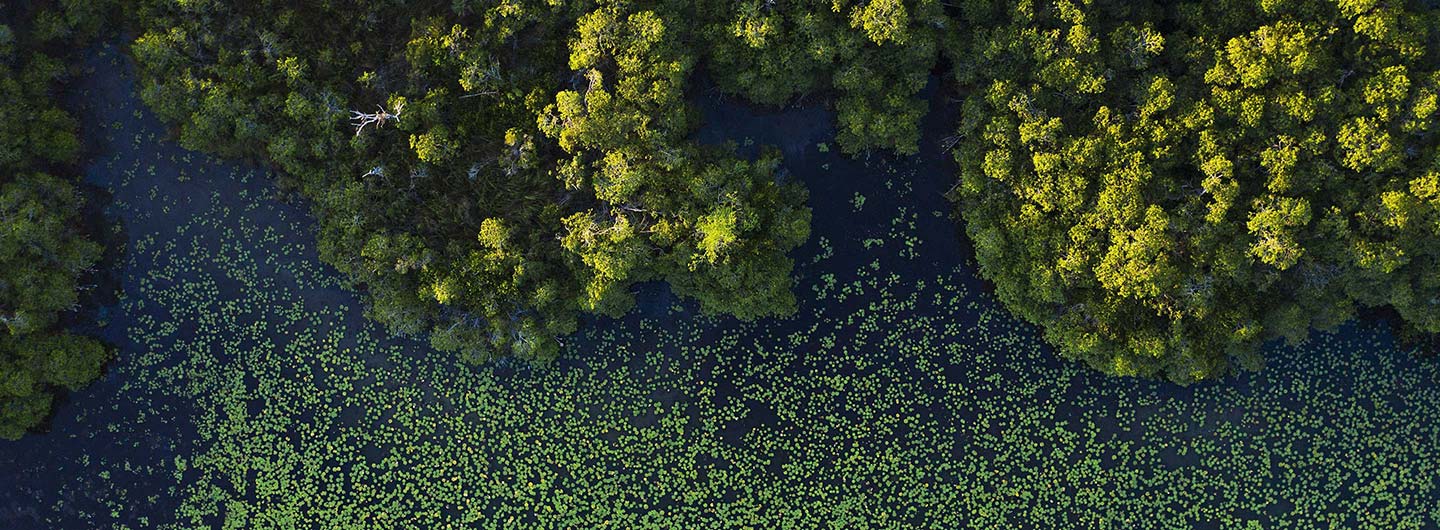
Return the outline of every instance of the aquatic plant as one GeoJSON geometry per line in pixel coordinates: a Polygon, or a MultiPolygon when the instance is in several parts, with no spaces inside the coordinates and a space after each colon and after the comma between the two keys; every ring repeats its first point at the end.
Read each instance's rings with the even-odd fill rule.
{"type": "MultiPolygon", "coordinates": [[[[152,471],[173,482],[180,504],[174,520],[150,515],[148,528],[805,528],[834,525],[857,528],[1135,527],[1310,528],[1317,526],[1423,528],[1440,523],[1434,504],[1437,426],[1429,420],[1440,406],[1440,369],[1405,357],[1377,330],[1353,326],[1318,337],[1304,350],[1281,347],[1270,353],[1274,369],[1236,382],[1178,389],[1150,382],[1108,379],[1056,360],[1032,330],[978,290],[968,268],[942,270],[916,277],[891,271],[907,258],[888,245],[867,250],[854,234],[828,230],[813,251],[837,256],[803,262],[801,318],[751,323],[706,317],[691,303],[660,295],[660,316],[645,310],[608,325],[588,327],[570,340],[576,354],[544,368],[509,362],[459,367],[414,340],[394,339],[363,318],[336,274],[316,266],[301,216],[255,193],[226,193],[154,222],[132,258],[145,278],[127,300],[131,337],[146,355],[128,359],[121,368],[134,383],[133,399],[190,402],[196,428],[193,452],[152,471]]],[[[894,240],[913,238],[920,223],[949,223],[943,217],[915,215],[900,188],[870,191],[867,208],[886,213],[868,224],[894,240]]],[[[190,173],[200,186],[250,189],[264,177],[209,164],[190,173]]],[[[180,208],[189,200],[162,190],[157,200],[180,208]]],[[[147,194],[151,185],[139,179],[128,184],[147,194]]],[[[884,162],[872,170],[883,175],[897,169],[884,162]]]]}

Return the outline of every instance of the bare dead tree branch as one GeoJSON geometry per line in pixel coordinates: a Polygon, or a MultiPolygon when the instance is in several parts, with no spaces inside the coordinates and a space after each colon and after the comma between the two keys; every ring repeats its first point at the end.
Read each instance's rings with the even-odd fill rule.
{"type": "Polygon", "coordinates": [[[377,112],[371,113],[366,113],[358,111],[351,111],[351,117],[352,123],[356,128],[356,136],[360,135],[366,127],[373,124],[378,128],[391,121],[400,121],[403,109],[403,105],[397,105],[394,112],[387,111],[383,106],[377,105],[377,112]]]}

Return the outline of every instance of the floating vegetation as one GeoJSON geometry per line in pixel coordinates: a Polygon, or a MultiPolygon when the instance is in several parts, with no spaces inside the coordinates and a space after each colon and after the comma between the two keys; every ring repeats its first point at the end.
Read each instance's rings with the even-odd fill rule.
{"type": "Polygon", "coordinates": [[[151,389],[195,403],[200,451],[176,468],[184,501],[175,528],[461,528],[475,527],[762,528],[838,525],[851,528],[1002,527],[1023,523],[1110,527],[1218,525],[1311,528],[1319,521],[1342,527],[1424,528],[1440,522],[1435,506],[1437,374],[1434,365],[1403,367],[1390,341],[1359,329],[1321,337],[1304,352],[1285,351],[1263,377],[1185,390],[1109,379],[1052,361],[1029,330],[961,281],[967,270],[918,281],[868,267],[820,277],[801,319],[753,326],[680,314],[654,320],[640,317],[588,327],[559,366],[534,369],[511,363],[468,369],[407,342],[393,342],[360,318],[351,298],[313,296],[336,287],[333,279],[296,266],[307,261],[268,227],[244,221],[243,208],[217,208],[174,230],[172,249],[155,251],[152,278],[137,295],[171,320],[145,321],[131,333],[144,350],[170,352],[139,371],[151,389]]]}
{"type": "Polygon", "coordinates": [[[970,266],[926,270],[923,258],[954,245],[916,234],[951,221],[904,205],[912,170],[878,162],[873,171],[901,182],[866,190],[869,237],[817,215],[817,235],[798,255],[800,310],[794,318],[749,323],[708,317],[660,289],[643,288],[634,316],[591,323],[567,342],[560,362],[539,369],[510,360],[469,368],[414,341],[393,338],[364,319],[356,296],[316,260],[303,215],[268,198],[264,175],[196,158],[181,185],[165,165],[149,177],[146,156],[114,159],[116,206],[132,222],[123,313],[130,344],[118,355],[114,402],[137,404],[111,416],[108,439],[127,444],[165,422],[185,423],[164,451],[140,450],[135,457],[74,461],[58,470],[88,476],[111,473],[97,505],[57,501],[50,527],[147,529],[646,528],[1432,528],[1439,525],[1440,368],[1413,360],[1377,327],[1351,324],[1297,348],[1274,347],[1267,371],[1185,388],[1144,381],[1111,379],[1054,358],[1027,324],[1020,323],[982,292],[970,266]],[[864,237],[886,241],[866,251],[864,237]]]}

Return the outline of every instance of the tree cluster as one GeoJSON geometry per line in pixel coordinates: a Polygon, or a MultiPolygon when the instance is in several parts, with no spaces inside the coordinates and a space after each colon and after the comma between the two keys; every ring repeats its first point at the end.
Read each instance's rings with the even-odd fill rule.
{"type": "Polygon", "coordinates": [[[1440,85],[1437,11],[1418,2],[1358,0],[1241,0],[1158,2],[1044,0],[1032,2],[970,2],[966,11],[977,30],[956,55],[955,77],[968,92],[959,129],[960,182],[955,190],[984,275],[995,282],[1000,299],[1020,315],[1040,325],[1063,354],[1115,374],[1160,376],[1183,383],[1222,375],[1236,366],[1258,366],[1257,347],[1271,337],[1301,341],[1312,328],[1332,328],[1365,307],[1392,306],[1415,332],[1440,332],[1440,162],[1437,158],[1437,101],[1440,85]]]}
{"type": "Polygon", "coordinates": [[[620,315],[633,305],[631,289],[639,281],[662,280],[709,312],[749,318],[793,312],[788,252],[808,237],[809,212],[803,187],[786,181],[775,154],[745,161],[729,147],[702,147],[688,138],[696,123],[684,92],[699,57],[685,11],[672,5],[638,2],[469,2],[275,1],[249,2],[136,2],[143,32],[132,48],[143,75],[143,99],[164,118],[179,125],[179,141],[188,148],[268,160],[284,171],[287,183],[311,201],[320,226],[321,255],[370,293],[369,315],[403,333],[428,333],[434,346],[478,362],[506,354],[534,360],[553,358],[582,313],[620,315]]]}
{"type": "Polygon", "coordinates": [[[703,34],[711,45],[706,56],[711,62],[710,73],[723,89],[760,103],[778,105],[815,92],[833,93],[837,115],[837,142],[848,155],[878,149],[905,155],[918,153],[919,122],[929,109],[926,101],[918,98],[938,60],[940,44],[954,25],[937,0],[743,0],[736,2],[705,2],[710,12],[703,34]]]}
{"type": "Polygon", "coordinates": [[[751,160],[688,139],[697,122],[685,94],[694,72],[704,68],[720,88],[764,105],[799,101],[812,92],[834,97],[838,141],[846,152],[916,153],[925,102],[916,97],[943,56],[964,102],[955,142],[961,180],[954,190],[982,269],[1008,308],[1041,326],[1062,354],[1111,373],[1197,381],[1262,363],[1256,349],[1272,337],[1302,340],[1311,329],[1332,327],[1367,307],[1394,307],[1414,333],[1439,332],[1440,167],[1436,157],[1437,15],[1419,0],[1236,0],[1159,2],[1104,0],[830,0],[485,2],[133,0],[140,35],[132,49],[144,76],[144,100],[177,128],[186,147],[268,160],[315,206],[323,257],[368,290],[371,315],[404,333],[428,333],[436,346],[478,361],[504,355],[550,359],[583,313],[618,315],[630,308],[634,283],[660,279],[710,312],[750,318],[793,311],[788,253],[809,234],[805,191],[784,178],[775,153],[751,160]]]}
{"type": "Polygon", "coordinates": [[[93,338],[65,331],[61,316],[79,307],[84,280],[101,256],[101,246],[85,236],[79,214],[84,201],[75,184],[79,174],[72,168],[81,151],[76,120],[58,105],[58,85],[70,72],[61,51],[80,36],[96,29],[99,19],[90,6],[78,4],[17,6],[0,19],[0,100],[6,101],[6,118],[0,120],[0,438],[15,440],[47,418],[58,391],[77,390],[98,377],[109,354],[105,346],[93,338]]]}

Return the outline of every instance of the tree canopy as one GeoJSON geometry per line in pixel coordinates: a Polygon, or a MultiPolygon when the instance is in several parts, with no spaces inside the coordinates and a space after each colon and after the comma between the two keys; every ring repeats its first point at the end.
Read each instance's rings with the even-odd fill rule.
{"type": "Polygon", "coordinates": [[[1333,327],[1365,307],[1394,307],[1416,333],[1440,331],[1436,274],[1435,45],[1436,16],[1418,3],[1224,0],[1220,2],[970,1],[952,5],[923,0],[827,1],[768,0],[694,6],[681,2],[398,3],[394,2],[137,2],[143,32],[134,45],[148,104],[177,125],[186,147],[268,159],[315,205],[323,256],[371,293],[371,315],[405,333],[429,332],[435,345],[477,360],[510,354],[551,358],[582,312],[617,316],[630,308],[634,283],[661,279],[708,311],[750,318],[793,311],[787,253],[808,236],[804,189],[785,180],[777,153],[750,160],[688,140],[697,123],[685,92],[702,66],[721,88],[761,104],[785,104],[815,92],[834,96],[838,142],[846,152],[915,153],[926,102],[917,97],[944,51],[964,103],[955,140],[961,178],[954,191],[983,271],[1006,306],[1039,325],[1063,354],[1111,373],[1193,381],[1260,364],[1258,345],[1275,336],[1301,341],[1311,329],[1333,327]]]}
{"type": "MultiPolygon", "coordinates": [[[[186,148],[265,161],[280,171],[282,185],[309,200],[318,222],[320,255],[368,293],[369,315],[404,334],[428,334],[433,345],[474,361],[509,356],[552,359],[584,314],[621,315],[631,308],[636,283],[660,280],[710,313],[749,319],[795,311],[789,253],[809,236],[807,191],[788,178],[776,150],[751,158],[692,140],[699,119],[689,100],[699,71],[724,91],[767,106],[804,102],[813,93],[834,104],[837,142],[846,153],[916,154],[927,102],[919,97],[943,58],[963,104],[954,143],[961,174],[953,192],[984,274],[1008,308],[1040,326],[1062,354],[1110,373],[1195,381],[1262,364],[1259,344],[1279,336],[1296,342],[1371,307],[1394,308],[1412,334],[1439,333],[1440,163],[1436,158],[1437,14],[1418,0],[1394,2],[1310,0],[1114,1],[748,0],[730,3],[604,0],[486,2],[126,0],[145,102],[172,125],[186,148]]],[[[77,199],[53,173],[78,151],[72,118],[43,101],[47,84],[65,69],[43,54],[15,54],[16,47],[95,31],[97,3],[63,2],[22,31],[0,30],[8,66],[5,89],[34,107],[23,127],[6,121],[0,156],[7,169],[7,208],[73,212],[77,199]]],[[[36,225],[13,258],[34,264],[30,251],[64,265],[43,269],[73,279],[93,261],[94,248],[69,245],[71,219],[36,225]]],[[[35,314],[59,311],[63,296],[35,314]]],[[[71,284],[26,280],[63,291],[71,284]]]]}
{"type": "Polygon", "coordinates": [[[1041,327],[1063,354],[1115,374],[1160,376],[1184,383],[1224,374],[1235,365],[1256,366],[1258,343],[1277,336],[1301,341],[1312,328],[1332,328],[1365,307],[1392,306],[1414,331],[1440,332],[1440,225],[1436,159],[1437,13],[1417,2],[1284,1],[1130,2],[970,2],[966,13],[980,30],[957,49],[955,75],[967,94],[959,128],[961,177],[956,192],[984,275],[994,281],[1001,301],[1041,327]]]}
{"type": "Polygon", "coordinates": [[[319,223],[321,256],[368,290],[371,315],[403,333],[429,333],[433,344],[477,361],[510,354],[529,359],[552,359],[582,313],[620,315],[634,305],[630,288],[638,282],[663,279],[679,294],[697,299],[705,311],[749,318],[793,312],[788,252],[808,237],[809,218],[804,189],[785,180],[774,154],[746,161],[727,147],[700,146],[688,138],[697,123],[684,94],[697,61],[696,39],[679,6],[633,2],[404,3],[392,2],[140,2],[139,18],[145,30],[132,47],[144,78],[143,99],[163,117],[178,124],[182,145],[223,154],[266,158],[283,170],[288,184],[312,200],[319,223]]]}
{"type": "Polygon", "coordinates": [[[918,153],[919,123],[929,108],[926,101],[918,97],[939,57],[939,43],[955,25],[936,0],[744,0],[703,4],[712,11],[703,33],[711,44],[706,56],[712,63],[710,71],[722,88],[760,103],[778,105],[814,92],[834,91],[837,114],[837,143],[849,154],[878,149],[905,155],[918,153]]]}
{"type": "Polygon", "coordinates": [[[79,389],[99,376],[109,353],[99,340],[65,331],[61,316],[79,307],[84,280],[101,256],[101,246],[88,238],[81,228],[80,212],[83,200],[75,185],[72,167],[81,153],[77,121],[57,104],[57,87],[70,71],[61,50],[96,27],[95,5],[73,4],[18,7],[0,20],[0,98],[7,102],[7,118],[0,121],[0,438],[16,439],[45,420],[58,391],[79,389]]]}

